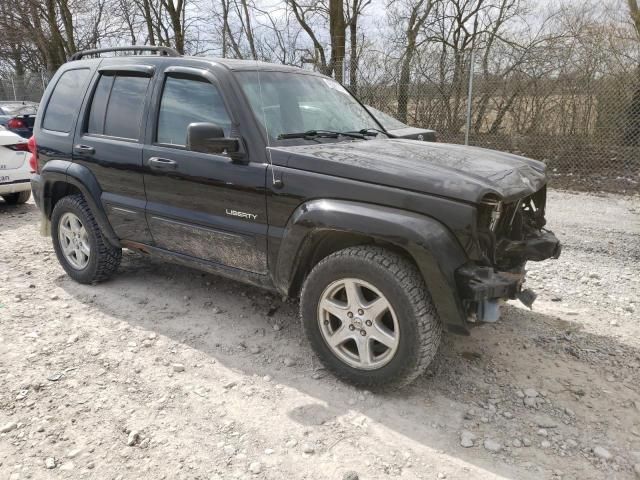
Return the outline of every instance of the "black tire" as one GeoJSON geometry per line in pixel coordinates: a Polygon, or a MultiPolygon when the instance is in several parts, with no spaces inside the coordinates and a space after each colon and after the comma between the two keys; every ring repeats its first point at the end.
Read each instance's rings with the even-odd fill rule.
{"type": "Polygon", "coordinates": [[[24,204],[29,200],[31,196],[31,190],[27,190],[23,191],[5,195],[2,196],[5,202],[10,205],[24,204]]]}
{"type": "Polygon", "coordinates": [[[76,194],[64,197],[57,202],[54,208],[51,219],[51,231],[53,245],[59,262],[70,277],[82,284],[90,284],[99,282],[109,279],[118,269],[122,256],[122,250],[109,244],[103,235],[88,205],[82,195],[76,194]],[[87,265],[81,269],[77,269],[69,263],[62,251],[59,238],[60,219],[67,212],[73,213],[79,218],[86,230],[90,248],[90,252],[87,265]]]}
{"type": "Polygon", "coordinates": [[[436,355],[441,339],[442,327],[433,302],[421,275],[415,264],[401,255],[380,247],[370,246],[356,246],[339,251],[325,258],[315,266],[305,281],[301,295],[300,315],[304,330],[315,352],[324,366],[339,378],[358,387],[374,390],[393,390],[408,385],[425,371],[436,355]],[[400,331],[397,349],[389,362],[373,370],[356,369],[338,357],[325,340],[319,322],[319,303],[326,288],[333,283],[344,278],[355,278],[363,280],[378,289],[386,298],[396,313],[400,331]]]}

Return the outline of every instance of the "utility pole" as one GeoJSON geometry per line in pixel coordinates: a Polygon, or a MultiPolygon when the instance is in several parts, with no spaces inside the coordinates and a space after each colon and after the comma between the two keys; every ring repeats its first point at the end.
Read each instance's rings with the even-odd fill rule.
{"type": "Polygon", "coordinates": [[[465,145],[469,146],[469,139],[471,124],[472,104],[473,88],[473,84],[475,56],[475,51],[473,43],[472,44],[470,58],[469,76],[468,89],[467,108],[466,117],[465,140],[465,145]]]}

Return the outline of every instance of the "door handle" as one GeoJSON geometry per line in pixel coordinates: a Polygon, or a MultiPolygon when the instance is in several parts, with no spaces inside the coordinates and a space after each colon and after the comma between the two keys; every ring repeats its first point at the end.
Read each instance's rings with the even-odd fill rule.
{"type": "Polygon", "coordinates": [[[162,170],[173,170],[177,168],[178,164],[176,161],[169,159],[157,157],[151,157],[148,161],[149,166],[151,169],[162,170]]]}
{"type": "Polygon", "coordinates": [[[95,153],[95,148],[94,148],[90,146],[81,144],[78,144],[73,147],[74,151],[78,153],[91,155],[95,153]]]}

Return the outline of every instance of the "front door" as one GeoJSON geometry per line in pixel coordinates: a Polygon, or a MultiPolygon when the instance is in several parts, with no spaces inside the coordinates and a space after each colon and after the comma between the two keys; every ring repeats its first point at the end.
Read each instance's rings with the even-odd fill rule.
{"type": "Polygon", "coordinates": [[[165,250],[225,266],[262,274],[267,272],[266,251],[267,225],[265,183],[266,165],[262,163],[235,163],[226,155],[207,154],[189,151],[185,148],[188,124],[196,122],[215,123],[224,129],[225,135],[239,137],[242,130],[225,104],[222,91],[211,74],[186,67],[169,67],[164,73],[161,86],[155,94],[155,107],[151,114],[150,122],[152,138],[143,151],[144,179],[147,201],[147,219],[155,246],[165,250]]]}

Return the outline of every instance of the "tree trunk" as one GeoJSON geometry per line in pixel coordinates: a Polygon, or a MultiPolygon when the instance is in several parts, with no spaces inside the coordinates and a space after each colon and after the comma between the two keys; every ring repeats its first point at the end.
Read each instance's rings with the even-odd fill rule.
{"type": "Polygon", "coordinates": [[[169,16],[174,35],[175,48],[181,55],[185,53],[184,48],[185,44],[184,33],[183,14],[185,5],[184,0],[178,0],[175,6],[173,0],[163,0],[163,4],[166,9],[169,16]]]}
{"type": "Polygon", "coordinates": [[[349,74],[349,82],[351,91],[355,96],[357,93],[357,82],[358,64],[357,41],[357,18],[355,13],[349,25],[350,31],[350,51],[349,74]]]}
{"type": "Polygon", "coordinates": [[[156,44],[154,31],[153,24],[153,19],[149,2],[149,0],[143,0],[143,7],[142,5],[143,15],[148,34],[148,40],[151,46],[155,46],[156,44]]]}
{"type": "Polygon", "coordinates": [[[409,99],[409,92],[411,76],[411,64],[415,51],[417,34],[413,31],[409,31],[407,37],[407,44],[401,66],[401,70],[397,94],[397,104],[398,102],[397,119],[406,124],[407,120],[407,111],[409,99]]]}
{"type": "Polygon", "coordinates": [[[330,64],[336,80],[341,83],[343,82],[345,43],[345,31],[346,27],[344,15],[344,9],[343,0],[329,0],[329,18],[331,42],[331,60],[330,64]]]}
{"type": "Polygon", "coordinates": [[[250,16],[247,4],[247,0],[242,0],[242,5],[245,19],[244,21],[245,31],[249,45],[252,57],[254,60],[258,60],[258,57],[255,45],[253,33],[250,16]]]}

